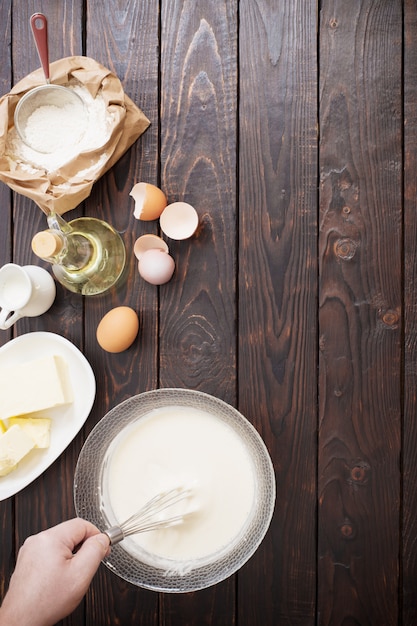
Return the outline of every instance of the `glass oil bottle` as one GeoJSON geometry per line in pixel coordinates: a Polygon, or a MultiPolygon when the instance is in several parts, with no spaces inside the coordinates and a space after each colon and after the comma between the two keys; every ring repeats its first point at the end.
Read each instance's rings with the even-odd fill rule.
{"type": "Polygon", "coordinates": [[[37,233],[32,240],[32,250],[39,257],[52,264],[52,271],[58,281],[70,291],[84,295],[95,295],[103,293],[115,285],[122,276],[126,261],[126,250],[120,234],[106,222],[96,218],[86,217],[77,218],[67,223],[61,216],[53,213],[47,216],[48,229],[37,233]]]}

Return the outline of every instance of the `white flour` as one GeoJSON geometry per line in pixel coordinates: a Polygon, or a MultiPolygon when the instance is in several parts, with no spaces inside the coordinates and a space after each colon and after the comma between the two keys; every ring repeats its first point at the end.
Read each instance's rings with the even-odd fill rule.
{"type": "MultiPolygon", "coordinates": [[[[84,100],[86,111],[87,127],[85,132],[76,144],[71,140],[75,133],[79,134],[79,127],[80,121],[70,104],[65,111],[65,124],[62,120],[62,112],[55,111],[56,107],[48,106],[41,107],[28,119],[27,134],[33,133],[36,140],[43,135],[45,143],[45,147],[52,148],[52,152],[44,153],[38,152],[28,147],[21,139],[13,125],[8,134],[6,143],[5,156],[9,159],[10,171],[22,170],[34,174],[40,170],[50,173],[57,170],[82,152],[98,149],[106,143],[110,136],[115,120],[113,114],[107,110],[105,101],[100,92],[94,99],[84,86],[78,83],[68,85],[84,100]]],[[[103,164],[103,155],[83,174],[93,174],[95,169],[103,164]]]]}
{"type": "Polygon", "coordinates": [[[80,108],[77,104],[69,103],[61,107],[54,105],[43,105],[33,111],[29,118],[25,133],[27,141],[33,149],[42,153],[46,153],[50,154],[62,149],[62,146],[66,146],[70,150],[75,148],[79,149],[79,143],[86,130],[86,117],[79,118],[80,108]]]}

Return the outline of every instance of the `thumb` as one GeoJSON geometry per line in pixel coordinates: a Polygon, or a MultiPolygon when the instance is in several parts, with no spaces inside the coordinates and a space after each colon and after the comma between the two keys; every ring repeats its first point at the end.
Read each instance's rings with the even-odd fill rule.
{"type": "Polygon", "coordinates": [[[91,579],[93,577],[103,558],[108,554],[110,545],[109,539],[107,535],[103,533],[99,533],[88,538],[82,545],[74,557],[77,559],[78,565],[84,569],[85,574],[90,575],[91,579]]]}

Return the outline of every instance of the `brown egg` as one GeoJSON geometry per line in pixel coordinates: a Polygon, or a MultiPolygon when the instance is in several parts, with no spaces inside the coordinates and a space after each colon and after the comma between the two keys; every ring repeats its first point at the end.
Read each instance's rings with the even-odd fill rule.
{"type": "Polygon", "coordinates": [[[134,185],[129,195],[134,198],[135,202],[134,216],[140,220],[149,221],[157,219],[167,205],[167,200],[163,191],[150,183],[141,182],[134,185]]]}
{"type": "Polygon", "coordinates": [[[158,249],[150,249],[142,254],[138,264],[139,272],[143,279],[154,285],[161,285],[167,283],[172,277],[175,267],[175,263],[173,258],[168,253],[158,249]]]}
{"type": "Polygon", "coordinates": [[[196,231],[199,222],[197,212],[190,204],[183,202],[176,202],[166,206],[160,217],[160,226],[165,235],[175,240],[182,240],[191,237],[196,231]]]}
{"type": "Polygon", "coordinates": [[[130,347],[138,334],[139,326],[138,316],[132,308],[125,306],[120,306],[110,310],[103,318],[98,325],[96,333],[97,340],[102,349],[111,353],[118,353],[123,351],[130,347]]]}
{"type": "Polygon", "coordinates": [[[135,242],[133,250],[136,257],[139,261],[144,252],[150,249],[158,249],[168,253],[169,251],[168,245],[166,243],[162,238],[156,235],[150,234],[146,234],[139,237],[135,242]]]}

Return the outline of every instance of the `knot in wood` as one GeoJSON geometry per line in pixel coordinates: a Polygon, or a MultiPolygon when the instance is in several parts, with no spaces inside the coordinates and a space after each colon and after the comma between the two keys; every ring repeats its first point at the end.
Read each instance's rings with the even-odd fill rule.
{"type": "Polygon", "coordinates": [[[336,18],[334,17],[332,17],[329,21],[329,25],[331,29],[336,29],[338,25],[338,22],[336,18]]]}
{"type": "Polygon", "coordinates": [[[363,465],[355,465],[351,470],[350,475],[353,482],[363,484],[367,482],[368,478],[369,469],[370,468],[363,465]]]}
{"type": "Polygon", "coordinates": [[[354,256],[356,252],[357,247],[357,243],[352,240],[353,239],[348,238],[344,238],[336,241],[334,245],[334,251],[337,257],[341,258],[343,260],[351,260],[354,256]]]}
{"type": "Polygon", "coordinates": [[[345,205],[342,209],[343,214],[346,216],[350,214],[351,212],[351,208],[349,206],[345,205]]]}
{"type": "Polygon", "coordinates": [[[343,524],[340,527],[340,532],[342,536],[342,538],[346,540],[350,540],[353,539],[356,533],[355,532],[354,526],[350,520],[345,520],[343,524]]]}
{"type": "Polygon", "coordinates": [[[382,322],[387,326],[392,329],[394,329],[398,327],[399,317],[399,315],[397,311],[389,309],[389,310],[385,311],[382,316],[382,322]]]}

